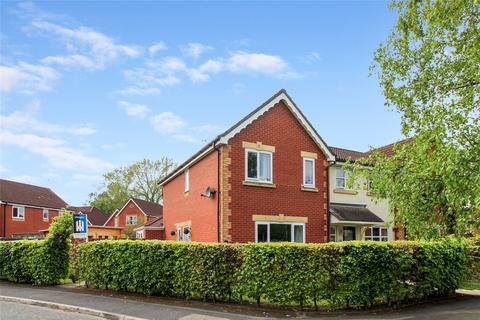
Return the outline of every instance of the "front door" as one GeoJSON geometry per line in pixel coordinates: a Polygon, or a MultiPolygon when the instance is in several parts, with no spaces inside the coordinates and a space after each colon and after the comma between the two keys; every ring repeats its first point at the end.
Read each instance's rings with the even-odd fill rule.
{"type": "Polygon", "coordinates": [[[356,240],[356,228],[354,227],[349,227],[345,226],[344,228],[343,226],[343,241],[351,241],[356,240]]]}

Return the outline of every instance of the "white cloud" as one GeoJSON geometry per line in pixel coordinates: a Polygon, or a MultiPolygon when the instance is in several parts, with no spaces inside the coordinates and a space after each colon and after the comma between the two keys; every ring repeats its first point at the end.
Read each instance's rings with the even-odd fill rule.
{"type": "Polygon", "coordinates": [[[189,56],[195,59],[195,60],[199,58],[203,53],[213,50],[213,47],[199,43],[189,43],[186,45],[181,47],[181,50],[184,55],[189,56]]]}
{"type": "Polygon", "coordinates": [[[71,180],[76,182],[79,183],[92,183],[101,182],[103,179],[101,174],[96,175],[92,175],[86,174],[77,173],[72,175],[72,179],[71,180]]]}
{"type": "Polygon", "coordinates": [[[40,121],[36,117],[40,107],[40,103],[38,100],[34,100],[30,106],[26,110],[16,111],[8,115],[0,115],[0,125],[2,129],[7,129],[18,132],[27,130],[51,134],[60,133],[64,133],[81,136],[90,135],[95,133],[96,129],[89,126],[74,126],[76,125],[66,126],[40,121]]]}
{"type": "Polygon", "coordinates": [[[42,91],[51,90],[54,82],[61,76],[53,69],[47,66],[30,64],[25,62],[21,62],[14,66],[0,66],[0,91],[6,92],[17,91],[30,94],[36,91],[42,91]]]}
{"type": "Polygon", "coordinates": [[[43,156],[53,167],[62,169],[92,171],[97,172],[112,168],[112,164],[94,157],[87,156],[80,150],[71,147],[63,140],[40,136],[32,134],[19,134],[1,129],[0,132],[0,144],[4,146],[15,146],[36,154],[43,156]]]}
{"type": "Polygon", "coordinates": [[[42,59],[42,63],[47,64],[54,64],[61,65],[67,67],[76,67],[80,66],[89,69],[93,69],[97,68],[96,62],[86,56],[77,54],[65,56],[49,56],[42,59]]]}
{"type": "Polygon", "coordinates": [[[180,117],[176,115],[171,112],[163,112],[150,118],[150,121],[153,126],[154,130],[160,133],[165,134],[170,134],[178,132],[186,126],[186,122],[180,117]]]}
{"type": "Polygon", "coordinates": [[[188,134],[176,134],[172,136],[175,139],[184,142],[191,143],[195,143],[199,142],[199,140],[193,136],[188,134]]]}
{"type": "Polygon", "coordinates": [[[234,72],[251,72],[272,75],[284,73],[288,69],[288,65],[281,57],[273,55],[269,55],[261,53],[255,53],[237,52],[229,57],[226,67],[230,70],[234,72]]]}
{"type": "Polygon", "coordinates": [[[191,130],[198,133],[209,133],[218,131],[218,127],[214,125],[206,124],[205,125],[195,126],[197,127],[192,127],[191,130]]]}
{"type": "Polygon", "coordinates": [[[119,101],[118,103],[125,111],[127,115],[133,117],[144,118],[150,110],[147,106],[139,104],[136,104],[125,101],[119,101]]]}
{"type": "Polygon", "coordinates": [[[43,63],[54,64],[59,64],[65,66],[73,66],[78,65],[90,69],[99,69],[103,68],[108,64],[122,57],[137,57],[141,55],[143,51],[141,47],[133,45],[125,45],[116,43],[113,39],[102,33],[86,27],[70,28],[44,20],[34,20],[31,24],[32,27],[39,30],[57,35],[59,40],[63,42],[67,49],[73,53],[72,55],[60,56],[50,56],[43,59],[43,63]],[[83,55],[78,53],[83,51],[83,55]]]}
{"type": "Polygon", "coordinates": [[[167,50],[168,48],[165,44],[165,43],[161,41],[159,42],[154,44],[149,47],[148,49],[150,56],[152,56],[156,54],[157,52],[167,50]]]}
{"type": "Polygon", "coordinates": [[[131,95],[157,95],[161,93],[161,89],[154,87],[145,87],[131,86],[126,88],[115,91],[115,94],[124,95],[126,96],[131,95]]]}

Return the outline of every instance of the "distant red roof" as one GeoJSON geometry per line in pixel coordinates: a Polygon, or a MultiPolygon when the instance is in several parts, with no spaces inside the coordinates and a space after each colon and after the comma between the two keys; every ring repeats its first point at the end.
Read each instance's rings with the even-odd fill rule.
{"type": "Polygon", "coordinates": [[[73,211],[76,212],[81,212],[87,214],[88,219],[92,225],[101,226],[106,222],[109,217],[110,216],[106,214],[98,208],[93,206],[69,206],[68,209],[73,211]]]}
{"type": "Polygon", "coordinates": [[[131,198],[140,208],[146,215],[153,216],[163,216],[163,207],[161,204],[144,200],[136,198],[131,198]]]}
{"type": "Polygon", "coordinates": [[[154,229],[152,230],[159,229],[164,229],[163,218],[161,217],[157,217],[152,220],[145,223],[141,225],[134,229],[135,231],[145,229],[154,229]]]}
{"type": "Polygon", "coordinates": [[[56,194],[49,188],[32,185],[8,180],[0,179],[0,201],[5,202],[46,208],[59,209],[66,207],[67,203],[56,194]]]}
{"type": "Polygon", "coordinates": [[[391,144],[390,144],[376,148],[372,150],[369,152],[367,153],[369,154],[375,151],[379,151],[387,156],[392,156],[394,153],[394,146],[397,145],[403,145],[411,141],[414,138],[405,138],[407,139],[400,140],[391,144]]]}
{"type": "Polygon", "coordinates": [[[371,151],[364,152],[352,150],[336,147],[329,146],[329,148],[334,155],[335,155],[336,161],[340,161],[344,162],[350,159],[350,160],[354,161],[364,157],[368,157],[371,153],[375,151],[379,151],[383,153],[388,156],[392,156],[394,153],[394,145],[402,145],[410,142],[413,138],[405,138],[407,139],[400,140],[396,142],[370,150],[371,151]]]}
{"type": "Polygon", "coordinates": [[[335,155],[336,161],[346,161],[349,159],[353,161],[363,157],[367,157],[367,154],[363,152],[346,149],[342,148],[334,147],[329,147],[329,148],[334,155],[335,155]]]}

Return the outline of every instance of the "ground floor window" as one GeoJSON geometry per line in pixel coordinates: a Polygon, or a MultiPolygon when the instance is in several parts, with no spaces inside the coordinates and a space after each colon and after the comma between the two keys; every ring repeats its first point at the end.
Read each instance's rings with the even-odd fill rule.
{"type": "Polygon", "coordinates": [[[301,243],[305,242],[305,223],[287,223],[262,221],[256,223],[256,242],[297,242],[301,243]]]}
{"type": "Polygon", "coordinates": [[[336,236],[336,228],[335,226],[331,226],[330,229],[329,238],[330,240],[328,241],[332,242],[336,242],[337,241],[336,236]]]}
{"type": "Polygon", "coordinates": [[[364,238],[365,240],[378,241],[388,241],[388,228],[384,227],[369,227],[365,229],[365,234],[364,238]]]}
{"type": "Polygon", "coordinates": [[[143,239],[144,237],[144,231],[142,230],[137,230],[136,233],[136,238],[139,239],[143,239]]]}

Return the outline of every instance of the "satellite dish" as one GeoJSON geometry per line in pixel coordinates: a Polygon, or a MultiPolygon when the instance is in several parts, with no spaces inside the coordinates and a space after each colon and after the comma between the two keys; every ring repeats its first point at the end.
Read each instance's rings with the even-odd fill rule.
{"type": "Polygon", "coordinates": [[[213,198],[216,192],[212,187],[208,186],[204,193],[202,194],[201,195],[201,196],[209,198],[213,198]]]}

